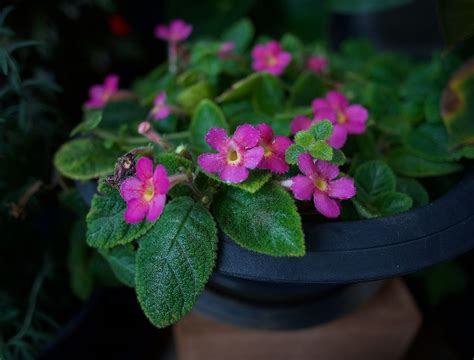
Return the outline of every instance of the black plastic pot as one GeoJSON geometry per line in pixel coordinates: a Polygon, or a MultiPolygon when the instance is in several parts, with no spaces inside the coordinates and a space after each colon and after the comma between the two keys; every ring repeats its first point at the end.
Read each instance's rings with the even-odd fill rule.
{"type": "MultiPolygon", "coordinates": [[[[306,256],[277,258],[246,250],[223,234],[220,241],[217,265],[205,291],[199,298],[195,309],[211,317],[240,326],[273,329],[299,328],[323,323],[344,315],[371,297],[380,285],[379,280],[411,273],[458,256],[474,248],[474,169],[470,169],[456,186],[446,194],[427,205],[398,215],[370,220],[333,222],[320,224],[308,223],[303,224],[306,240],[306,256]]],[[[95,185],[77,185],[85,200],[90,201],[95,190],[95,185]]]]}

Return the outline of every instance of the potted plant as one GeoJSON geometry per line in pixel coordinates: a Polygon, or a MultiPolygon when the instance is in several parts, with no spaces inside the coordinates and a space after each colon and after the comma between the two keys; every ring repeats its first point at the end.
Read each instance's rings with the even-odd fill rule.
{"type": "Polygon", "coordinates": [[[467,199],[472,193],[473,176],[468,173],[458,185],[474,154],[472,139],[474,130],[470,121],[473,65],[469,63],[455,73],[461,63],[453,56],[434,56],[430,62],[416,62],[401,54],[375,52],[365,41],[347,41],[336,54],[317,43],[306,45],[289,33],[278,41],[261,36],[254,41],[254,26],[245,19],[234,24],[217,39],[188,40],[193,26],[179,19],[155,28],[156,37],[168,43],[168,61],[132,85],[131,90],[121,90],[118,75],[108,75],[103,84],[90,87],[90,99],[84,104],[84,119],[72,132],[73,139],[63,145],[56,154],[54,164],[63,175],[77,181],[80,193],[93,195],[96,185],[89,180],[99,179],[87,217],[87,243],[105,257],[119,280],[136,290],[139,303],[150,321],[158,327],[170,326],[191,310],[214,271],[210,288],[238,292],[243,299],[251,288],[258,296],[276,294],[288,296],[323,292],[338,284],[389,277],[427,266],[472,248],[473,208],[467,199]]]}

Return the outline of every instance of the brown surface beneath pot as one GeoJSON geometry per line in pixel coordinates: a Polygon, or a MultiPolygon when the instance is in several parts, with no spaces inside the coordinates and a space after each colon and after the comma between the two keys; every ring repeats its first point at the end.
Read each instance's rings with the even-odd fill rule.
{"type": "Polygon", "coordinates": [[[345,360],[349,359],[382,360],[401,359],[414,339],[422,322],[421,315],[410,293],[402,281],[395,279],[387,281],[374,298],[347,316],[324,325],[293,331],[275,331],[244,329],[221,323],[194,313],[188,315],[175,325],[174,332],[178,360],[203,360],[224,359],[229,360],[278,359],[287,360],[292,359],[345,360]]]}

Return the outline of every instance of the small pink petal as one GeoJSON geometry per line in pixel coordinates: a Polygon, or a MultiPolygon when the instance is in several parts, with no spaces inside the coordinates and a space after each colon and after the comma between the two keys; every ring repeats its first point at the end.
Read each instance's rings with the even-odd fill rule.
{"type": "Polygon", "coordinates": [[[157,165],[153,174],[153,182],[155,193],[164,194],[168,192],[170,184],[169,182],[168,175],[166,169],[163,165],[159,164],[161,165],[157,165]]]}
{"type": "Polygon", "coordinates": [[[247,179],[249,173],[247,169],[245,167],[232,165],[227,164],[224,168],[220,173],[219,175],[221,179],[221,180],[233,183],[240,183],[247,179]]]}
{"type": "Polygon", "coordinates": [[[147,180],[153,177],[153,164],[152,160],[146,157],[142,157],[137,161],[136,168],[136,176],[141,180],[147,180]]]}
{"type": "Polygon", "coordinates": [[[214,173],[218,173],[222,171],[226,165],[226,162],[222,154],[218,154],[206,153],[207,154],[202,154],[199,156],[197,161],[200,167],[207,172],[214,173]]]}
{"type": "Polygon", "coordinates": [[[102,97],[104,90],[102,85],[92,85],[89,90],[89,94],[90,98],[94,99],[98,99],[102,98],[102,97]]]}
{"type": "Polygon", "coordinates": [[[289,166],[285,160],[285,159],[281,157],[274,154],[271,155],[263,158],[262,159],[260,163],[259,162],[258,168],[263,169],[267,169],[274,173],[281,174],[288,172],[289,168],[289,166]]]}
{"type": "Polygon", "coordinates": [[[346,114],[348,121],[346,125],[348,132],[352,134],[362,134],[365,130],[365,124],[368,117],[368,113],[367,109],[360,105],[350,105],[346,110],[346,114]]]}
{"type": "Polygon", "coordinates": [[[91,109],[96,109],[101,108],[105,105],[104,101],[103,101],[99,99],[89,99],[84,105],[86,108],[91,109]]]}
{"type": "Polygon", "coordinates": [[[292,120],[290,128],[291,134],[295,135],[297,132],[309,129],[312,121],[307,117],[302,115],[298,115],[300,116],[297,116],[292,120]]]}
{"type": "Polygon", "coordinates": [[[177,42],[182,41],[187,39],[191,33],[193,28],[192,25],[188,24],[184,21],[180,19],[175,19],[170,23],[169,32],[169,38],[168,40],[175,42],[177,42]]]}
{"type": "Polygon", "coordinates": [[[245,151],[243,155],[243,164],[246,168],[251,169],[255,169],[262,159],[264,154],[264,150],[262,147],[258,146],[251,149],[245,151]]]}
{"type": "Polygon", "coordinates": [[[278,62],[281,67],[282,67],[282,71],[286,68],[291,61],[292,59],[292,57],[290,53],[282,51],[278,56],[278,62]]]}
{"type": "Polygon", "coordinates": [[[159,218],[163,211],[166,200],[166,195],[155,195],[151,202],[150,202],[148,211],[147,215],[147,219],[149,222],[153,222],[157,220],[159,218]]]}
{"type": "Polygon", "coordinates": [[[168,26],[164,25],[165,24],[160,24],[155,27],[154,32],[155,36],[163,40],[168,40],[170,35],[169,31],[168,26]]]}
{"type": "Polygon", "coordinates": [[[256,127],[260,134],[260,138],[264,140],[265,143],[268,144],[272,142],[274,134],[273,135],[273,130],[268,124],[264,123],[260,124],[259,123],[256,127]]]}
{"type": "Polygon", "coordinates": [[[333,124],[336,123],[337,119],[337,113],[333,110],[330,108],[325,107],[327,108],[320,108],[316,111],[314,113],[314,118],[315,122],[318,122],[324,120],[328,120],[332,122],[333,124]]]}
{"type": "Polygon", "coordinates": [[[214,149],[218,151],[223,151],[226,149],[229,138],[228,138],[226,130],[222,128],[211,128],[208,132],[205,137],[205,141],[214,149]]]}
{"type": "Polygon", "coordinates": [[[112,93],[114,93],[118,91],[118,89],[119,77],[116,75],[112,75],[114,74],[106,76],[106,77],[104,81],[104,87],[105,91],[112,93]]]}
{"type": "Polygon", "coordinates": [[[314,193],[315,187],[311,179],[305,176],[301,175],[297,175],[291,179],[292,183],[290,187],[293,193],[295,198],[299,200],[310,200],[314,193]]]}
{"type": "Polygon", "coordinates": [[[162,91],[155,97],[154,101],[154,105],[164,105],[166,101],[166,92],[162,91]]]}
{"type": "Polygon", "coordinates": [[[247,148],[251,148],[257,145],[260,135],[258,130],[254,126],[247,124],[242,125],[238,126],[232,137],[233,140],[239,144],[247,148]]]}
{"type": "Polygon", "coordinates": [[[317,210],[323,215],[329,218],[337,218],[340,214],[340,203],[336,200],[332,199],[323,192],[315,191],[314,196],[314,204],[317,210]]]}
{"type": "Polygon", "coordinates": [[[135,177],[131,177],[122,182],[122,183],[120,187],[120,193],[123,199],[127,202],[128,202],[133,199],[140,199],[142,196],[144,189],[144,182],[135,177]]]}
{"type": "Polygon", "coordinates": [[[345,144],[347,139],[347,131],[346,127],[338,124],[337,124],[333,126],[333,132],[329,139],[327,141],[328,144],[337,149],[341,149],[345,144]]]}
{"type": "Polygon", "coordinates": [[[166,106],[162,106],[159,110],[153,113],[153,118],[156,120],[162,120],[168,117],[171,112],[171,110],[170,108],[166,106]]]}
{"type": "Polygon", "coordinates": [[[338,166],[327,161],[322,160],[318,160],[315,165],[317,173],[322,177],[328,180],[331,180],[335,178],[339,175],[339,170],[338,166]]]}
{"type": "Polygon", "coordinates": [[[273,153],[282,157],[284,157],[285,153],[289,146],[293,143],[288,137],[282,136],[276,136],[274,139],[272,146],[271,144],[272,151],[273,153]]]}
{"type": "Polygon", "coordinates": [[[315,113],[320,109],[325,108],[330,108],[330,105],[325,99],[317,98],[312,101],[312,106],[314,114],[315,113]]]}
{"type": "Polygon", "coordinates": [[[149,204],[145,202],[140,199],[133,199],[127,203],[127,207],[124,216],[125,221],[130,224],[134,224],[142,221],[145,217],[149,209],[149,204]]]}
{"type": "Polygon", "coordinates": [[[344,177],[330,182],[328,188],[327,192],[329,196],[337,199],[346,200],[352,198],[356,193],[356,189],[353,180],[347,177],[344,177]]]}
{"type": "Polygon", "coordinates": [[[310,177],[317,172],[317,169],[313,159],[310,154],[306,153],[302,153],[304,154],[300,154],[297,161],[298,161],[298,166],[302,173],[309,177],[310,177]]]}
{"type": "Polygon", "coordinates": [[[332,109],[336,110],[344,110],[349,104],[347,99],[342,93],[335,91],[331,91],[327,93],[326,98],[326,99],[332,109]]]}

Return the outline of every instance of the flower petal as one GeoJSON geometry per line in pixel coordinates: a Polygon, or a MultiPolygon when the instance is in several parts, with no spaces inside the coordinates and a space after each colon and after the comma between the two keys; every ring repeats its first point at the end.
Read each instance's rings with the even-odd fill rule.
{"type": "Polygon", "coordinates": [[[346,110],[346,114],[348,121],[346,125],[348,132],[352,134],[362,134],[365,130],[365,124],[368,117],[368,113],[367,109],[360,105],[350,105],[346,110]]]}
{"type": "Polygon", "coordinates": [[[318,191],[314,192],[314,204],[316,209],[323,215],[329,218],[337,218],[340,214],[340,205],[338,201],[330,198],[326,193],[318,191]]]}
{"type": "Polygon", "coordinates": [[[159,218],[163,211],[166,200],[166,195],[155,195],[152,201],[150,202],[148,211],[147,215],[147,219],[149,222],[153,222],[157,220],[159,218]]]}
{"type": "Polygon", "coordinates": [[[171,110],[169,107],[165,106],[162,105],[158,110],[158,111],[153,112],[153,116],[154,120],[162,120],[168,117],[171,112],[171,110]]]}
{"type": "Polygon", "coordinates": [[[329,196],[337,199],[346,200],[351,198],[356,195],[356,190],[353,179],[346,177],[344,177],[339,179],[331,181],[329,184],[327,192],[329,196]]]}
{"type": "Polygon", "coordinates": [[[333,132],[327,142],[328,144],[337,149],[338,149],[342,148],[345,144],[347,139],[347,130],[345,126],[342,126],[338,124],[337,124],[333,126],[333,132]]]}
{"type": "Polygon", "coordinates": [[[267,169],[273,172],[274,173],[281,174],[285,173],[289,170],[289,166],[283,157],[278,156],[278,155],[273,154],[269,156],[262,158],[261,162],[258,164],[258,168],[263,169],[267,169]]]}
{"type": "Polygon", "coordinates": [[[337,110],[344,110],[349,104],[347,99],[342,93],[335,91],[329,91],[326,96],[326,100],[329,104],[332,109],[337,110]]]}
{"type": "Polygon", "coordinates": [[[205,141],[214,149],[220,152],[225,150],[229,138],[228,138],[226,130],[223,128],[211,128],[208,132],[205,137],[205,141]]]}
{"type": "Polygon", "coordinates": [[[168,175],[166,169],[162,164],[156,166],[153,176],[153,182],[155,193],[164,194],[168,192],[170,184],[169,181],[168,175]]]}
{"type": "Polygon", "coordinates": [[[123,199],[127,202],[133,199],[140,199],[142,196],[144,191],[145,183],[141,180],[135,177],[131,177],[122,182],[120,189],[120,193],[123,199]]]}
{"type": "Polygon", "coordinates": [[[288,148],[293,142],[288,137],[282,136],[276,136],[274,139],[272,146],[271,144],[272,152],[275,154],[284,157],[285,153],[288,148]]]}
{"type": "Polygon", "coordinates": [[[155,106],[160,105],[164,105],[166,101],[166,92],[162,91],[156,96],[154,100],[154,104],[155,106]]]}
{"type": "Polygon", "coordinates": [[[317,169],[313,159],[310,154],[306,153],[304,153],[299,155],[298,160],[298,166],[302,173],[309,177],[310,177],[317,172],[317,169]]]}
{"type": "Polygon", "coordinates": [[[274,136],[273,130],[268,124],[264,123],[260,124],[259,123],[256,127],[260,134],[260,138],[263,139],[266,144],[270,144],[273,140],[273,136],[274,136]]]}
{"type": "Polygon", "coordinates": [[[248,170],[244,167],[242,166],[230,165],[228,163],[220,173],[219,175],[221,179],[221,180],[233,183],[240,183],[247,179],[247,178],[249,174],[248,170]]]}
{"type": "Polygon", "coordinates": [[[205,171],[211,173],[217,173],[221,172],[224,168],[226,164],[225,160],[221,154],[206,153],[199,156],[197,161],[200,167],[205,171]]]}
{"type": "Polygon", "coordinates": [[[337,120],[337,113],[332,109],[327,107],[325,108],[320,108],[316,111],[314,113],[314,120],[315,122],[319,122],[323,120],[328,120],[335,124],[337,120]]]}
{"type": "Polygon", "coordinates": [[[249,124],[245,124],[237,127],[237,128],[232,137],[233,140],[239,144],[247,148],[251,148],[257,145],[259,138],[259,132],[256,128],[249,124]]]}
{"type": "Polygon", "coordinates": [[[112,74],[107,76],[106,77],[104,81],[104,90],[110,93],[115,93],[118,89],[119,77],[116,75],[112,74]]]}
{"type": "Polygon", "coordinates": [[[244,166],[249,169],[254,169],[259,164],[262,159],[264,154],[264,150],[262,147],[258,146],[251,149],[247,150],[243,153],[243,166],[244,166]]]}
{"type": "Polygon", "coordinates": [[[155,27],[154,32],[155,37],[156,37],[163,40],[168,40],[170,35],[170,34],[168,26],[164,25],[165,24],[160,24],[155,27]]]}
{"type": "Polygon", "coordinates": [[[328,180],[331,180],[335,178],[339,175],[339,169],[336,165],[326,161],[322,160],[318,160],[315,165],[317,173],[322,177],[328,180]]]}
{"type": "Polygon", "coordinates": [[[299,200],[310,200],[313,195],[315,187],[311,179],[305,176],[301,175],[297,175],[291,179],[292,183],[290,187],[293,193],[295,198],[299,200]]]}
{"type": "Polygon", "coordinates": [[[312,108],[314,113],[323,108],[330,108],[330,106],[328,102],[325,99],[317,98],[312,101],[312,108]]]}
{"type": "Polygon", "coordinates": [[[307,117],[302,115],[299,115],[292,119],[290,130],[291,134],[295,135],[297,132],[309,129],[311,125],[311,121],[312,120],[307,117]]]}
{"type": "Polygon", "coordinates": [[[136,168],[136,175],[139,179],[144,180],[145,180],[149,179],[153,177],[153,164],[152,160],[146,157],[142,157],[137,161],[136,168]]]}
{"type": "Polygon", "coordinates": [[[148,211],[149,207],[148,203],[139,199],[133,199],[127,203],[127,207],[124,213],[124,218],[127,223],[132,224],[138,223],[144,219],[148,211]]]}

